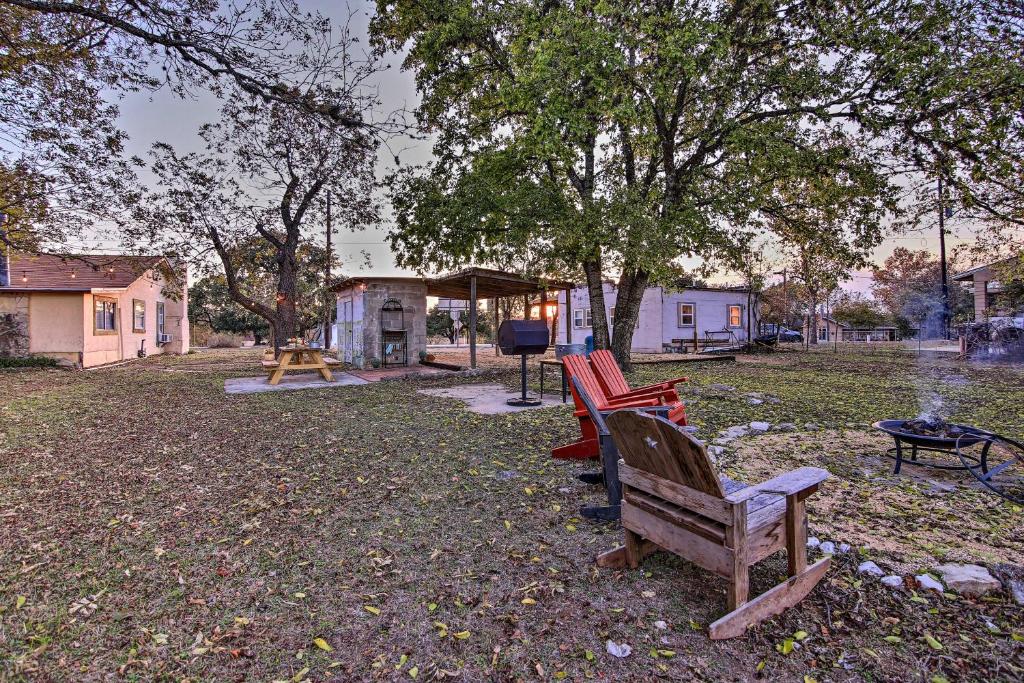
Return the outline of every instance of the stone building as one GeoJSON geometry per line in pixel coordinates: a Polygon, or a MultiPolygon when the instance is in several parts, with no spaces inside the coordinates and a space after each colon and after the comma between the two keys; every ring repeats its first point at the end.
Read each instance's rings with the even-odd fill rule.
{"type": "Polygon", "coordinates": [[[361,368],[377,365],[418,364],[420,351],[426,351],[427,281],[421,278],[407,277],[354,277],[342,281],[331,287],[337,298],[337,327],[339,360],[361,368]]]}

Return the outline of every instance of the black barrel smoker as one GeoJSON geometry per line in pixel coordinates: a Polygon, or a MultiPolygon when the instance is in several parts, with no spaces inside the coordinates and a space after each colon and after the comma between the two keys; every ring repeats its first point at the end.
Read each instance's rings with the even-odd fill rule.
{"type": "Polygon", "coordinates": [[[541,405],[541,398],[527,397],[527,355],[541,355],[546,352],[549,344],[549,329],[547,323],[542,320],[505,320],[500,326],[498,332],[498,345],[503,355],[521,355],[521,397],[507,400],[508,405],[525,407],[541,405]]]}

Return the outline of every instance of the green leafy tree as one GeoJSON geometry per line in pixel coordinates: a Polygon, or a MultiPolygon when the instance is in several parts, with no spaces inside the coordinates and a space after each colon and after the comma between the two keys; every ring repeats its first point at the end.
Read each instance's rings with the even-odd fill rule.
{"type": "Polygon", "coordinates": [[[210,275],[196,281],[189,287],[189,305],[188,316],[191,324],[206,324],[213,332],[226,332],[238,334],[252,334],[256,344],[262,343],[262,339],[268,336],[270,328],[266,320],[241,306],[231,299],[223,275],[210,275]]]}
{"type": "MultiPolygon", "coordinates": [[[[554,5],[523,0],[497,4],[470,0],[454,5],[444,0],[379,0],[373,35],[380,49],[407,50],[405,66],[414,70],[423,99],[418,113],[423,124],[437,134],[435,164],[419,173],[406,171],[396,189],[398,219],[391,241],[404,265],[429,268],[441,263],[489,262],[496,251],[530,249],[543,256],[547,271],[582,270],[590,293],[596,345],[612,347],[619,362],[626,366],[643,291],[683,255],[726,260],[749,239],[750,222],[783,181],[841,178],[845,187],[860,186],[859,196],[885,204],[891,195],[872,158],[871,140],[900,122],[884,116],[884,101],[902,95],[891,48],[899,44],[908,56],[940,29],[926,7],[896,3],[847,6],[842,13],[826,3],[797,3],[783,12],[762,3],[676,3],[588,2],[554,5]],[[601,283],[611,271],[618,274],[614,329],[608,334],[601,283]]],[[[865,222],[879,213],[864,213],[866,233],[879,230],[865,222]]]]}
{"type": "Polygon", "coordinates": [[[859,293],[841,291],[832,304],[831,313],[832,318],[839,322],[855,328],[874,328],[889,322],[888,318],[877,302],[859,293]]]}
{"type": "Polygon", "coordinates": [[[448,339],[449,343],[455,344],[457,336],[457,331],[455,320],[448,309],[443,309],[435,305],[429,312],[426,319],[426,329],[428,337],[433,337],[442,336],[448,339]]]}
{"type": "MultiPolygon", "coordinates": [[[[940,261],[933,253],[923,250],[915,251],[899,247],[886,259],[881,267],[873,267],[872,293],[902,331],[908,333],[912,329],[920,329],[925,336],[942,335],[942,294],[940,261]]],[[[953,323],[969,319],[972,309],[972,298],[954,282],[948,288],[951,319],[953,323]]]]}

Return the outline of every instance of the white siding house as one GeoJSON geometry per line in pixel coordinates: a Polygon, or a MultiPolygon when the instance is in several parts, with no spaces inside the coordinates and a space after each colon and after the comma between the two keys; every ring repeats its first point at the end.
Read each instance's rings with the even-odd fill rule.
{"type": "MultiPolygon", "coordinates": [[[[747,341],[749,332],[748,290],[744,289],[695,287],[679,290],[669,290],[659,285],[645,289],[641,303],[637,326],[632,341],[632,351],[640,353],[660,353],[671,347],[694,344],[694,339],[702,343],[710,337],[721,343],[747,341]]],[[[564,321],[566,315],[571,316],[574,342],[579,342],[592,334],[591,313],[589,294],[586,288],[578,288],[571,291],[570,304],[567,311],[564,292],[559,294],[559,319],[564,321]]],[[[610,324],[617,295],[615,286],[605,282],[604,296],[610,324]]],[[[559,343],[565,343],[565,329],[560,325],[557,337],[559,343]]]]}

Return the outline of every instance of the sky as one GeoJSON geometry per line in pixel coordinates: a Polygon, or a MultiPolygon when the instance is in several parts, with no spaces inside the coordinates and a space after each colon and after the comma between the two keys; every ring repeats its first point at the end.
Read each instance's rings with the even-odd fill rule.
{"type": "MultiPolygon", "coordinates": [[[[128,152],[146,159],[152,143],[159,141],[170,143],[180,151],[201,151],[198,126],[217,118],[218,101],[212,96],[201,92],[191,99],[182,99],[166,90],[153,93],[137,93],[124,96],[119,102],[121,127],[129,136],[128,152]]],[[[385,205],[385,221],[381,226],[371,229],[352,230],[349,226],[336,225],[333,234],[336,254],[346,275],[373,273],[377,275],[412,274],[396,267],[386,240],[391,215],[385,205]],[[364,253],[369,257],[370,269],[366,269],[364,253]]],[[[413,74],[401,69],[401,55],[391,55],[386,60],[392,67],[379,75],[379,95],[385,112],[402,107],[412,110],[418,102],[413,74]]],[[[320,12],[342,23],[351,8],[353,34],[360,36],[360,44],[369,49],[366,27],[374,10],[374,3],[356,2],[348,4],[310,0],[299,0],[303,7],[320,12]]],[[[880,265],[895,248],[924,249],[938,253],[938,227],[934,221],[912,233],[889,236],[872,255],[872,261],[880,265]]],[[[392,148],[401,150],[400,158],[403,164],[420,164],[431,158],[431,142],[408,140],[396,140],[392,148]]],[[[947,221],[947,248],[951,250],[969,239],[969,231],[954,218],[947,221]]],[[[857,272],[844,286],[847,290],[869,293],[871,281],[869,269],[857,272]]],[[[117,241],[91,236],[75,246],[84,250],[117,250],[117,241]]],[[[379,176],[394,169],[393,155],[386,149],[381,152],[378,162],[379,176]]],[[[711,279],[719,281],[730,280],[729,275],[723,273],[711,279]]],[[[692,266],[699,263],[692,260],[683,265],[692,266]]],[[[143,181],[152,180],[147,174],[143,174],[143,181]]]]}

